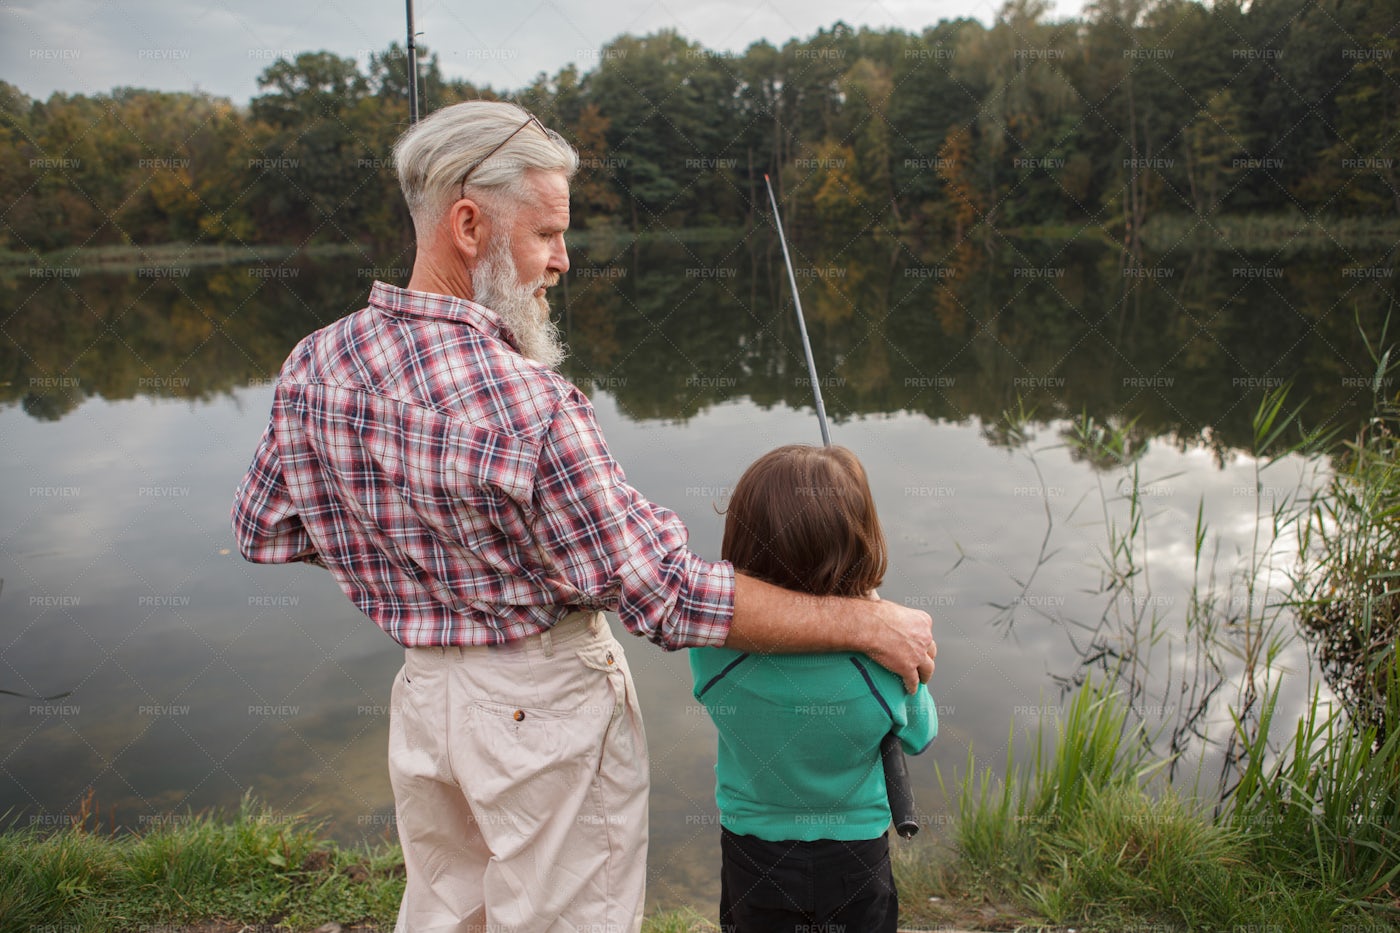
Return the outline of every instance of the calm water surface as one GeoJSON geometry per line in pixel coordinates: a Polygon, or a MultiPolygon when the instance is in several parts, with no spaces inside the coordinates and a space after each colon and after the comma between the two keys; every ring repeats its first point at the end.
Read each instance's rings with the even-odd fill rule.
{"type": "MultiPolygon", "coordinates": [[[[407,280],[394,263],[342,261],[0,276],[0,688],[54,700],[0,696],[0,803],[23,824],[61,825],[91,787],[106,821],[138,828],[254,793],[280,810],[307,810],[347,843],[392,833],[392,800],[385,768],[388,693],[402,653],[314,567],[252,567],[237,556],[228,525],[229,502],[267,419],[276,367],[303,334],[363,305],[372,277],[407,280]]],[[[1085,631],[1105,613],[1100,556],[1120,470],[1071,456],[1060,436],[1081,411],[1109,424],[1133,424],[1151,523],[1148,554],[1152,603],[1176,627],[1193,572],[1192,531],[1199,502],[1209,520],[1223,581],[1250,549],[1256,512],[1317,478],[1291,457],[1256,478],[1248,422],[1264,390],[1291,379],[1311,421],[1351,425],[1367,409],[1369,365],[1354,320],[1377,322],[1394,293],[1393,257],[1345,254],[1285,258],[1221,253],[1151,259],[1152,275],[1124,274],[1115,254],[1032,243],[1001,255],[920,253],[874,246],[856,260],[801,255],[799,274],[835,440],[855,450],[867,465],[893,555],[883,597],[926,607],[935,616],[941,656],[932,689],[940,708],[941,738],[910,766],[930,839],[946,831],[946,810],[934,772],[1003,764],[1009,727],[1023,733],[1063,703],[1060,685],[1083,675],[1095,644],[1085,631]],[[1025,438],[1008,429],[1002,413],[1019,405],[1030,414],[1025,438]]],[[[612,448],[635,487],[681,515],[701,556],[718,558],[722,503],[745,464],[779,443],[820,441],[778,257],[747,239],[578,247],[561,312],[574,354],[565,372],[591,395],[612,448]]],[[[714,731],[690,693],[686,659],[622,634],[642,696],[653,759],[651,901],[711,907],[717,898],[718,832],[713,797],[714,731]]],[[[1167,723],[1180,713],[1184,650],[1166,640],[1138,714],[1167,723]]],[[[1315,679],[1304,647],[1294,644],[1282,662],[1292,671],[1284,714],[1297,710],[1315,679]]],[[[1221,706],[1205,717],[1218,733],[1229,717],[1221,706]]]]}

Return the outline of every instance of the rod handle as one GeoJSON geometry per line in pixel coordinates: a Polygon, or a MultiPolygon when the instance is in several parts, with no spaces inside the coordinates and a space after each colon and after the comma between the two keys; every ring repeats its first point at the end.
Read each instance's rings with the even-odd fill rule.
{"type": "Polygon", "coordinates": [[[906,757],[898,737],[892,731],[882,739],[880,747],[888,798],[893,821],[897,834],[902,838],[912,838],[919,830],[914,800],[909,780],[906,757]]]}

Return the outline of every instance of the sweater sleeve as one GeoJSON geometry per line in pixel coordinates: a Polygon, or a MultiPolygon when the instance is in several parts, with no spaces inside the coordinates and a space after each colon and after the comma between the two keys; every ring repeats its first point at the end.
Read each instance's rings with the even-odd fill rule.
{"type": "Polygon", "coordinates": [[[925,684],[920,684],[914,695],[904,694],[903,701],[905,715],[903,723],[896,726],[896,732],[906,752],[915,755],[920,754],[928,748],[938,731],[937,709],[925,684]]]}

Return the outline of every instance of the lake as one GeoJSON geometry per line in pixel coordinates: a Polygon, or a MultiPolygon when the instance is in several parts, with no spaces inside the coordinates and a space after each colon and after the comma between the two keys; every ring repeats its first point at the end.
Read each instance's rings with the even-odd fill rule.
{"type": "MultiPolygon", "coordinates": [[[[1076,417],[1127,428],[1139,462],[1150,574],[1128,611],[1150,605],[1170,635],[1155,650],[1134,713],[1148,723],[1178,725],[1191,703],[1191,651],[1179,622],[1195,573],[1192,536],[1199,504],[1208,523],[1220,590],[1250,556],[1257,514],[1320,481],[1313,466],[1288,456],[1264,470],[1250,454],[1250,420],[1264,393],[1289,383],[1309,425],[1332,424],[1348,433],[1369,408],[1372,370],[1357,320],[1374,336],[1395,293],[1394,256],[1343,250],[1284,256],[1225,249],[1155,257],[1126,266],[1112,248],[1009,239],[995,250],[796,244],[795,263],[834,439],[864,460],[892,551],[883,597],[926,608],[936,619],[940,739],[910,766],[928,840],[946,832],[948,816],[935,774],[1004,765],[1009,731],[1021,736],[1065,705],[1063,689],[1122,649],[1103,587],[1106,517],[1122,516],[1121,468],[1074,452],[1062,440],[1076,417]]],[[[373,278],[406,283],[407,259],[371,256],[213,266],[169,264],[104,271],[53,266],[0,272],[0,481],[0,688],[28,696],[0,696],[0,809],[21,825],[64,826],[91,787],[104,825],[147,828],[209,806],[233,807],[248,789],[280,811],[309,811],[343,842],[381,839],[394,830],[385,758],[389,688],[402,653],[315,567],[254,567],[239,558],[229,532],[229,503],[267,420],[276,369],[302,335],[362,306],[373,278]]],[[[563,371],[592,397],[613,452],[635,487],[682,516],[698,554],[717,559],[725,495],[749,461],[780,443],[820,441],[780,253],[767,230],[641,241],[592,239],[572,247],[573,268],[555,300],[573,353],[563,371]]],[[[718,825],[713,800],[714,729],[691,696],[686,659],[620,634],[628,648],[649,732],[653,771],[650,903],[713,909],[718,893],[718,825]]],[[[1237,664],[1224,661],[1226,686],[1187,741],[1213,791],[1211,739],[1224,734],[1237,664]]],[[[1304,645],[1292,641],[1280,663],[1291,672],[1279,716],[1286,723],[1318,682],[1304,645]]],[[[1287,544],[1256,576],[1277,583],[1289,565],[1287,544]]]]}

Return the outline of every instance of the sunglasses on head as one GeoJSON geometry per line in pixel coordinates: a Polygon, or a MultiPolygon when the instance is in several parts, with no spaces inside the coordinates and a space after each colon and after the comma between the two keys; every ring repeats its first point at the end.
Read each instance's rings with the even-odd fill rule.
{"type": "Polygon", "coordinates": [[[532,124],[536,125],[546,137],[550,137],[549,130],[531,113],[524,122],[506,137],[482,158],[472,165],[462,177],[459,187],[459,198],[465,197],[465,185],[473,173],[522,131],[532,124]]]}

